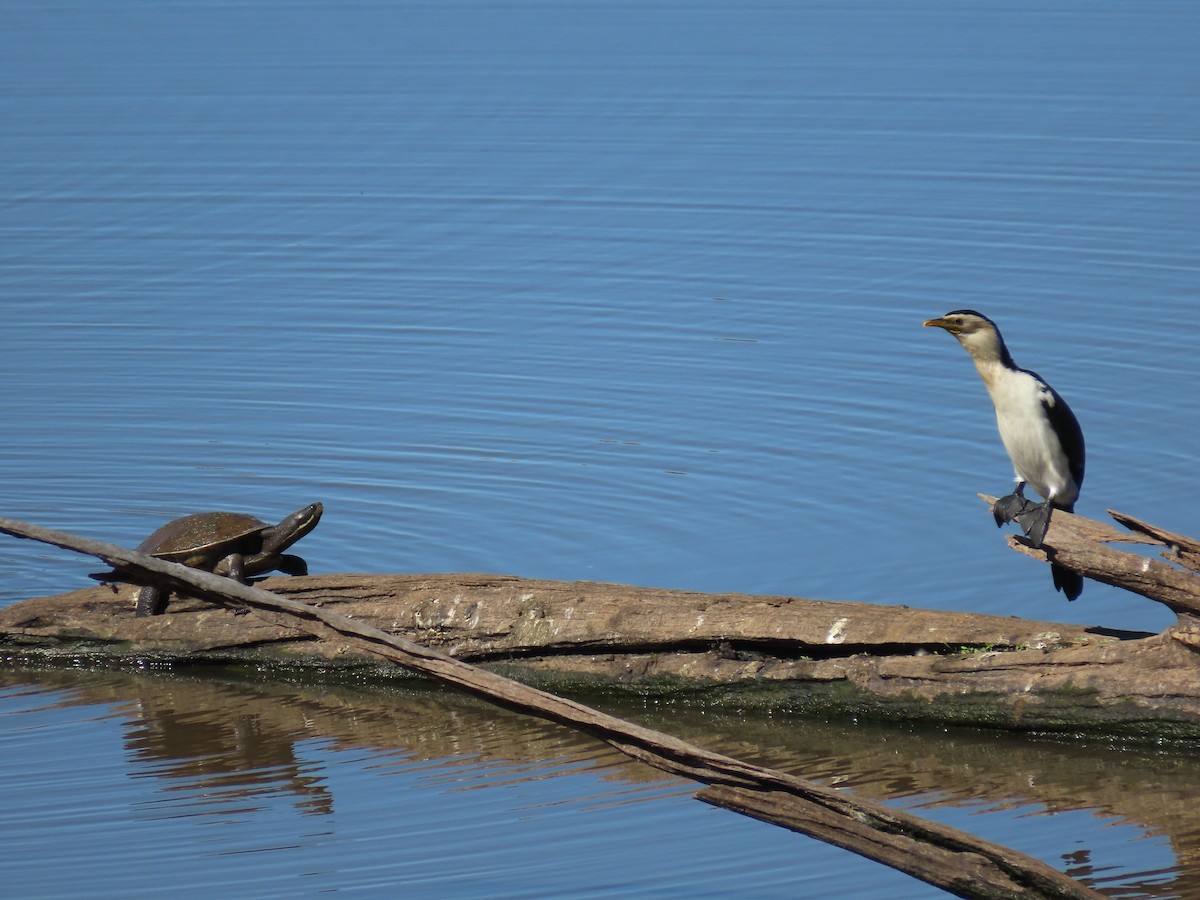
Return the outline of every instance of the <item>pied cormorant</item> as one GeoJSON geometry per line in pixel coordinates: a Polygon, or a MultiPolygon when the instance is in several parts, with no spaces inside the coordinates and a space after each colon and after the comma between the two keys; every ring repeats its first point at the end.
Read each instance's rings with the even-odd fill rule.
{"type": "MultiPolygon", "coordinates": [[[[1014,492],[996,501],[992,510],[998,526],[1015,519],[1021,525],[1034,548],[1042,546],[1053,508],[1072,512],[1084,478],[1085,446],[1082,431],[1074,414],[1059,394],[1035,373],[1016,366],[995,323],[975,310],[963,309],[925,321],[923,325],[944,328],[969,352],[994,404],[999,433],[1014,468],[1016,484],[1014,492]],[[1023,491],[1027,483],[1045,501],[1037,504],[1025,499],[1023,491]]],[[[1077,599],[1083,588],[1081,575],[1051,562],[1054,586],[1070,600],[1077,599]]]]}

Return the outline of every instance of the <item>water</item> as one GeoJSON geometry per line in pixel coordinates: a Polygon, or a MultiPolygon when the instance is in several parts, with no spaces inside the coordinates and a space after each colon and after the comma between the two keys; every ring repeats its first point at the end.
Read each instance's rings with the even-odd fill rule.
{"type": "MultiPolygon", "coordinates": [[[[259,684],[229,677],[89,672],[11,672],[0,675],[0,713],[6,721],[6,852],[14,862],[5,885],[12,896],[73,896],[85,872],[91,895],[160,894],[163,876],[203,873],[206,896],[218,885],[241,894],[285,896],[331,891],[419,890],[426,896],[488,896],[660,894],[671,896],[826,896],[833,877],[853,896],[926,897],[935,892],[883,867],[847,862],[842,851],[690,800],[686,783],[645,768],[585,737],[450,693],[413,687],[259,684]],[[74,867],[64,868],[55,847],[71,846],[74,867]]],[[[1004,841],[1078,875],[1118,882],[1129,896],[1189,896],[1196,872],[1172,879],[1173,853],[1194,845],[1199,825],[1193,803],[1200,771],[1177,751],[1126,750],[1116,767],[1111,749],[999,740],[990,734],[875,727],[856,723],[785,722],[630,703],[614,707],[618,713],[750,760],[792,771],[1004,841]]]]}
{"type": "MultiPolygon", "coordinates": [[[[1100,518],[1111,506],[1185,533],[1200,533],[1194,459],[1200,428],[1192,334],[1197,333],[1197,16],[1188,4],[973,4],[770,6],[571,4],[8,4],[1,41],[0,402],[5,427],[0,487],[6,515],[133,545],[165,519],[201,508],[245,509],[270,518],[321,499],[327,516],[300,547],[315,572],[467,571],[894,602],[1147,630],[1170,624],[1165,610],[1092,582],[1074,605],[1053,593],[1045,567],[1007,550],[975,493],[1003,491],[1010,477],[984,392],[960,347],[919,322],[950,309],[973,306],[999,322],[1018,361],[1047,377],[1076,409],[1090,446],[1080,513],[1100,518]]],[[[0,770],[72,772],[70,787],[9,776],[5,819],[42,839],[25,849],[24,896],[71,892],[54,847],[89,835],[98,892],[123,892],[151,870],[186,884],[198,870],[235,894],[413,886],[414,873],[379,862],[381,846],[410,849],[424,878],[447,850],[428,818],[456,815],[480,828],[453,832],[461,880],[421,884],[446,896],[555,894],[744,892],[822,897],[832,877],[849,896],[927,896],[920,886],[821,845],[697,805],[678,784],[624,803],[628,782],[607,780],[586,741],[499,784],[447,749],[429,760],[465,773],[482,789],[451,797],[409,772],[382,807],[374,739],[299,741],[297,774],[266,774],[267,795],[208,805],[119,739],[142,714],[87,692],[94,673],[73,687],[91,699],[63,708],[57,683],[38,679],[6,698],[0,770]],[[282,783],[319,781],[333,810],[298,809],[282,783]],[[78,818],[46,815],[87,798],[78,818]],[[548,834],[565,841],[547,860],[548,834]]],[[[1113,752],[1102,758],[1134,775],[1072,813],[1031,792],[956,794],[945,806],[927,782],[907,802],[965,811],[958,821],[1068,868],[1085,858],[1122,897],[1186,894],[1195,830],[1110,811],[1124,798],[1167,791],[1160,761],[1113,752]]],[[[94,562],[12,541],[0,544],[0,604],[80,586],[94,562]]],[[[199,707],[212,722],[238,705],[218,693],[199,707]]],[[[252,759],[227,763],[234,782],[259,770],[252,759]]],[[[953,734],[923,738],[948,752],[953,734]]]]}

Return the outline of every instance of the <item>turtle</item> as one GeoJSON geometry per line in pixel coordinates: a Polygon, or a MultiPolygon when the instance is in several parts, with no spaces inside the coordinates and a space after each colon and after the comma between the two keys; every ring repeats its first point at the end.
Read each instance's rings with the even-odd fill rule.
{"type": "MultiPolygon", "coordinates": [[[[252,576],[278,570],[290,575],[307,575],[307,563],[300,557],[282,552],[315,528],[323,512],[323,504],[316,502],[294,512],[273,526],[249,514],[222,511],[195,513],[175,519],[158,528],[137,546],[138,551],[162,559],[232,578],[242,583],[252,576]]],[[[166,611],[170,592],[154,585],[144,585],[139,592],[135,614],[140,617],[159,615],[166,611]]],[[[121,579],[122,573],[118,570],[95,576],[101,580],[121,579]]]]}

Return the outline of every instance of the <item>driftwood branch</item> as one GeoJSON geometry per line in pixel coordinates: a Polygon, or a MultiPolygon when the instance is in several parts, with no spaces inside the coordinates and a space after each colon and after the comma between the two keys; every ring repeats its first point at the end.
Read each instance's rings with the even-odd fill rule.
{"type": "Polygon", "coordinates": [[[1162,544],[1166,549],[1163,556],[1173,559],[1194,572],[1200,572],[1200,540],[1184,535],[1168,531],[1136,518],[1110,509],[1109,514],[1120,524],[1134,532],[1147,536],[1155,543],[1162,544]]]}
{"type": "Polygon", "coordinates": [[[317,636],[352,642],[366,651],[499,704],[584,731],[650,766],[713,786],[701,798],[797,830],[884,863],[961,897],[1012,897],[1097,898],[1101,896],[1041,862],[975,836],[872,802],[856,798],[803,779],[721,755],[483,670],[446,655],[328,610],[286,599],[258,588],[105,544],[0,517],[0,531],[96,556],[111,565],[137,570],[154,583],[217,603],[246,609],[317,636]]]}
{"type": "MultiPolygon", "coordinates": [[[[1020,535],[1008,535],[1008,543],[1012,548],[1034,558],[1068,567],[1091,579],[1122,588],[1163,604],[1182,617],[1189,626],[1191,617],[1200,618],[1200,540],[1161,529],[1126,514],[1109,510],[1111,517],[1132,531],[1122,532],[1104,523],[1059,511],[1055,511],[1042,549],[1035,549],[1020,535]],[[1110,545],[1123,543],[1156,546],[1162,551],[1160,559],[1116,549],[1110,545]]],[[[980,494],[981,498],[991,505],[996,498],[980,494]]]]}

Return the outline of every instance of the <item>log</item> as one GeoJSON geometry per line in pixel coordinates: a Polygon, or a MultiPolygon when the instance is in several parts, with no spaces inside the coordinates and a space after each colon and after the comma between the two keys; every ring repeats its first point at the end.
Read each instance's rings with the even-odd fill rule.
{"type": "Polygon", "coordinates": [[[505,678],[329,610],[274,595],[264,589],[108,545],[0,517],[0,531],[93,555],[116,567],[134,568],[151,582],[227,606],[240,608],[320,637],[352,642],[360,649],[499,704],[582,731],[655,768],[713,786],[709,800],[769,821],[774,821],[879,861],[961,897],[1098,898],[1102,896],[1037,860],[969,834],[784,773],[740,761],[598,711],[584,705],[505,678]]]}
{"type": "MultiPolygon", "coordinates": [[[[900,655],[960,648],[1062,647],[1094,643],[1105,638],[1086,627],[992,615],[927,610],[896,606],[729,593],[713,594],[588,582],[562,582],[493,574],[333,575],[269,578],[271,589],[294,600],[314,603],[397,630],[463,658],[479,661],[569,654],[670,652],[713,648],[796,657],[842,658],[865,652],[900,655]]],[[[198,648],[294,642],[295,637],[246,624],[246,631],[212,628],[211,606],[172,599],[170,617],[135,618],[131,591],[93,588],[25,602],[0,613],[0,627],[29,638],[133,645],[146,649],[172,646],[182,656],[198,648]]]]}
{"type": "MultiPolygon", "coordinates": [[[[264,581],[281,596],[312,603],[474,662],[562,690],[597,684],[648,693],[701,692],[707,705],[819,713],[1141,738],[1200,738],[1199,626],[1187,619],[1161,635],[1115,633],[1101,628],[903,607],[736,594],[709,594],[580,582],[560,582],[491,575],[325,575],[264,581]]],[[[232,662],[318,667],[367,665],[365,654],[344,640],[316,641],[296,627],[283,629],[197,601],[173,600],[169,616],[135,619],[130,590],[92,589],[19,603],[0,612],[0,646],[12,651],[134,660],[151,656],[177,663],[232,662]]],[[[1178,582],[1177,565],[1089,544],[1076,547],[1063,536],[1092,533],[1091,540],[1151,542],[1143,533],[1127,535],[1082,518],[1056,512],[1046,542],[1060,561],[1119,557],[1107,571],[1165,571],[1178,582]]],[[[1148,592],[1157,583],[1144,578],[1137,585],[1148,592]]]]}
{"type": "MultiPolygon", "coordinates": [[[[1124,589],[1164,604],[1179,616],[1185,625],[1190,627],[1191,619],[1200,616],[1200,541],[1157,528],[1128,515],[1109,510],[1109,514],[1117,521],[1133,529],[1133,533],[1122,533],[1104,523],[1056,510],[1042,548],[1033,548],[1023,536],[1009,535],[1006,540],[1014,550],[1046,562],[1051,560],[1074,570],[1089,578],[1124,589]],[[1159,548],[1165,561],[1111,548],[1112,543],[1141,544],[1159,548]]],[[[996,501],[994,497],[982,494],[981,498],[990,505],[996,501]]]]}
{"type": "Polygon", "coordinates": [[[1132,531],[1148,537],[1151,543],[1161,544],[1166,548],[1163,553],[1164,558],[1175,559],[1194,573],[1200,571],[1200,541],[1192,537],[1168,531],[1136,518],[1110,509],[1109,513],[1116,521],[1132,531]]]}

